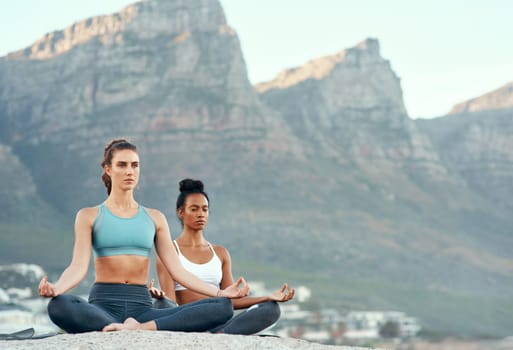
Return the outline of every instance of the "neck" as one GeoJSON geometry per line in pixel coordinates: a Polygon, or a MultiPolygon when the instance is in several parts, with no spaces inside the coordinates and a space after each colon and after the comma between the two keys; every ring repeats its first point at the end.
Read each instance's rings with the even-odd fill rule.
{"type": "Polygon", "coordinates": [[[137,208],[138,204],[135,200],[133,196],[133,191],[118,192],[112,191],[111,193],[105,202],[107,205],[115,207],[121,209],[128,209],[137,208]]]}
{"type": "Polygon", "coordinates": [[[192,230],[185,227],[182,233],[177,239],[181,244],[191,246],[202,246],[206,244],[207,243],[205,239],[204,240],[203,231],[201,230],[192,230]]]}

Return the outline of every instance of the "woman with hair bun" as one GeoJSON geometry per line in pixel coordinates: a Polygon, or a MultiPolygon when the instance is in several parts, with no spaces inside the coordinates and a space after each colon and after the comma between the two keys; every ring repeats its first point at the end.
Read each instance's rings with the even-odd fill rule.
{"type": "Polygon", "coordinates": [[[53,297],[48,304],[48,314],[52,321],[66,332],[77,333],[92,331],[139,330],[160,330],[197,332],[210,330],[224,323],[233,316],[233,308],[229,298],[245,297],[250,289],[242,277],[222,289],[204,282],[183,268],[172,244],[168,224],[164,215],[157,210],[143,207],[134,199],[134,189],[139,181],[140,165],[137,147],[123,138],[111,142],[105,147],[102,165],[103,170],[102,179],[106,187],[108,198],[98,206],[82,209],[77,213],[75,223],[75,240],[72,261],[55,283],[50,283],[46,276],[41,279],[38,291],[42,297],[53,297]],[[199,295],[216,297],[171,309],[154,309],[146,282],[149,274],[149,254],[154,244],[163,268],[182,284],[199,295]],[[89,301],[65,293],[79,284],[85,278],[90,262],[92,249],[95,255],[94,261],[96,280],[89,294],[89,301]]]}
{"type": "MultiPolygon", "coordinates": [[[[177,215],[183,226],[183,233],[172,243],[181,262],[186,269],[214,287],[226,288],[233,283],[230,254],[227,249],[219,245],[213,245],[204,238],[203,231],[207,224],[209,216],[209,198],[200,180],[185,179],[179,182],[180,193],[176,205],[177,215]]],[[[225,323],[211,330],[212,332],[249,335],[257,333],[275,324],[280,316],[280,309],[277,302],[285,302],[293,298],[295,292],[287,284],[283,284],[280,289],[267,296],[257,297],[244,297],[231,300],[235,309],[247,309],[225,323]]],[[[170,275],[165,267],[165,262],[157,258],[157,271],[161,290],[154,288],[152,281],[150,291],[152,296],[158,299],[155,304],[157,308],[176,305],[189,305],[200,300],[205,300],[206,296],[184,286],[170,275]],[[172,301],[165,298],[166,294],[172,301]]]]}

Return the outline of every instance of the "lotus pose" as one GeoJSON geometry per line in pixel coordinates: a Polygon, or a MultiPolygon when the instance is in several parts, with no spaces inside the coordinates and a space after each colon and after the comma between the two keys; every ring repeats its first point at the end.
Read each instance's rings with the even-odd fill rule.
{"type": "MultiPolygon", "coordinates": [[[[227,249],[219,245],[213,245],[205,240],[203,233],[209,217],[209,198],[205,192],[203,183],[198,180],[185,179],[179,183],[180,193],[176,204],[177,214],[183,226],[183,233],[172,243],[173,247],[184,267],[214,288],[226,288],[233,284],[230,255],[227,249]]],[[[280,315],[280,309],[277,302],[286,302],[294,297],[294,289],[289,288],[287,284],[283,284],[281,288],[267,296],[259,297],[244,297],[232,300],[235,309],[247,309],[211,331],[234,334],[255,334],[273,325],[278,319],[280,315]]],[[[157,261],[157,272],[162,290],[153,287],[153,283],[150,284],[150,291],[155,298],[161,298],[155,303],[166,306],[165,298],[166,294],[172,301],[167,303],[169,307],[175,302],[180,305],[190,305],[201,300],[207,300],[205,293],[201,294],[184,285],[177,279],[171,276],[166,268],[166,263],[161,254],[157,261]]]]}
{"type": "Polygon", "coordinates": [[[39,285],[39,295],[52,298],[48,305],[48,314],[52,321],[66,332],[73,333],[92,331],[112,331],[126,329],[187,331],[207,331],[224,323],[233,316],[233,308],[229,298],[238,298],[248,295],[249,288],[244,279],[240,278],[223,289],[204,282],[191,273],[184,269],[172,244],[168,224],[164,215],[157,210],[146,208],[135,201],[133,193],[139,178],[139,157],[136,146],[123,139],[113,141],[106,146],[102,163],[103,172],[102,179],[107,189],[108,197],[103,203],[95,207],[81,209],[76,215],[75,226],[75,241],[72,260],[56,283],[50,283],[45,275],[39,285]],[[161,309],[152,309],[152,300],[146,284],[149,272],[149,253],[154,244],[163,268],[181,284],[201,295],[215,297],[175,308],[161,309]],[[94,261],[96,280],[89,294],[89,301],[64,293],[77,285],[86,276],[93,249],[95,254],[94,261]]]}

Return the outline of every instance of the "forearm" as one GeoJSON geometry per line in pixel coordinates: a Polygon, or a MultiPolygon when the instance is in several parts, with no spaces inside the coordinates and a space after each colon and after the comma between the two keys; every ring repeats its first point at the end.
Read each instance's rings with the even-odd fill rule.
{"type": "Polygon", "coordinates": [[[85,277],[87,270],[78,266],[70,265],[63,272],[56,283],[54,284],[54,288],[57,296],[64,293],[78,285],[83,279],[85,277]]]}
{"type": "Polygon", "coordinates": [[[174,271],[173,278],[175,280],[183,286],[198,293],[208,296],[212,297],[221,296],[220,289],[212,285],[206,283],[193,274],[184,269],[183,267],[175,269],[179,271],[174,271]]]}
{"type": "Polygon", "coordinates": [[[232,299],[232,302],[234,309],[243,309],[248,308],[256,304],[257,304],[273,300],[268,296],[264,296],[260,297],[244,297],[236,299],[232,299]]]}

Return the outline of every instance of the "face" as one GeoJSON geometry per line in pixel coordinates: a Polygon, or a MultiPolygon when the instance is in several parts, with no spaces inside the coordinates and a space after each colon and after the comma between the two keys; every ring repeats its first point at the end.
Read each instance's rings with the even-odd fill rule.
{"type": "Polygon", "coordinates": [[[137,153],[131,150],[118,150],[114,152],[111,164],[105,167],[105,172],[110,176],[112,184],[112,188],[119,188],[125,191],[134,189],[138,182],[139,176],[139,157],[137,153]]]}
{"type": "Polygon", "coordinates": [[[208,202],[205,196],[199,193],[194,193],[187,196],[185,202],[184,207],[178,209],[178,215],[183,223],[184,227],[195,230],[202,230],[207,224],[209,215],[209,211],[208,202]]]}

